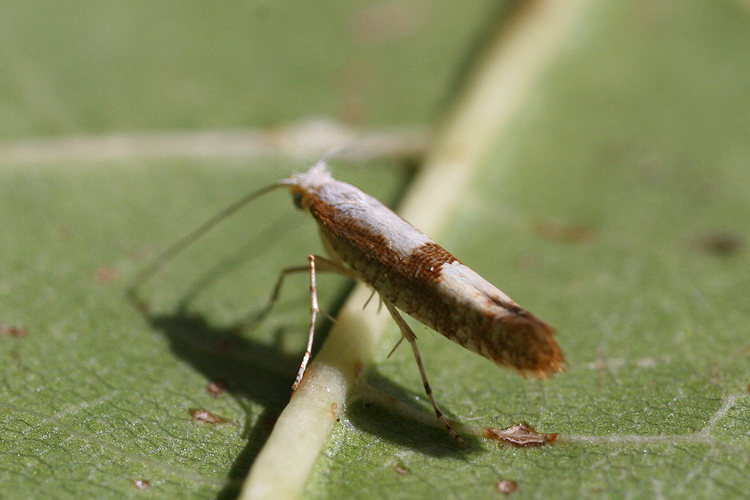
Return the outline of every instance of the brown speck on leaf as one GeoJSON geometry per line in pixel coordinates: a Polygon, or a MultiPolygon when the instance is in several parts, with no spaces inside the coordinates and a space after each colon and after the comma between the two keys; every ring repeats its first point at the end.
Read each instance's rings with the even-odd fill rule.
{"type": "Polygon", "coordinates": [[[353,36],[363,43],[378,44],[400,39],[410,36],[422,29],[428,20],[425,15],[429,10],[420,2],[407,0],[407,1],[380,3],[360,10],[353,19],[351,23],[351,29],[353,36]]]}
{"type": "Polygon", "coordinates": [[[711,381],[713,383],[717,385],[722,385],[723,381],[722,373],[719,367],[714,366],[710,369],[711,381]]]}
{"type": "Polygon", "coordinates": [[[583,224],[565,224],[547,220],[537,220],[533,227],[536,234],[541,237],[550,241],[568,243],[582,243],[590,240],[594,235],[595,230],[591,227],[583,224]]]}
{"type": "Polygon", "coordinates": [[[700,238],[698,244],[704,250],[718,256],[729,256],[737,253],[743,245],[743,239],[738,235],[730,233],[715,233],[700,238]]]}
{"type": "Polygon", "coordinates": [[[410,469],[405,466],[401,464],[397,464],[394,468],[395,471],[400,475],[406,475],[411,472],[410,469]]]}
{"type": "Polygon", "coordinates": [[[229,422],[228,420],[222,417],[216,415],[207,410],[203,409],[190,409],[189,412],[192,420],[194,421],[211,424],[225,424],[229,422]]]}
{"type": "Polygon", "coordinates": [[[227,381],[219,380],[220,381],[210,382],[206,385],[206,389],[213,397],[217,397],[221,395],[225,392],[228,387],[227,381]]]}
{"type": "Polygon", "coordinates": [[[22,326],[14,325],[0,325],[0,336],[7,336],[11,337],[20,338],[26,336],[28,332],[26,328],[22,326]]]}
{"type": "Polygon", "coordinates": [[[554,443],[558,437],[558,433],[540,433],[530,426],[524,423],[520,423],[504,429],[485,428],[485,437],[492,439],[518,447],[533,447],[546,445],[554,443]]]}
{"type": "Polygon", "coordinates": [[[97,282],[104,284],[108,284],[114,282],[118,277],[118,272],[115,268],[111,267],[102,266],[95,269],[95,278],[97,282]]]}
{"type": "Polygon", "coordinates": [[[139,299],[135,299],[135,306],[138,310],[140,312],[145,315],[147,315],[151,312],[149,304],[143,300],[139,299]]]}
{"type": "Polygon", "coordinates": [[[518,486],[516,482],[508,479],[504,479],[496,482],[495,485],[497,491],[505,495],[508,495],[516,491],[518,486]]]}
{"type": "Polygon", "coordinates": [[[150,482],[148,480],[144,479],[138,479],[132,482],[133,486],[137,489],[143,491],[147,490],[150,486],[150,482]]]}
{"type": "Polygon", "coordinates": [[[600,384],[603,386],[606,382],[607,370],[607,363],[599,349],[596,349],[596,359],[595,363],[598,376],[600,384]]]}

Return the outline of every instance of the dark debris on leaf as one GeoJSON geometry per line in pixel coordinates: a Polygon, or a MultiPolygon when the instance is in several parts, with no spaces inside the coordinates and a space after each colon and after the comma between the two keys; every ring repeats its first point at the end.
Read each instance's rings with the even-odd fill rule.
{"type": "Polygon", "coordinates": [[[719,256],[730,256],[739,252],[744,244],[743,240],[739,235],[727,232],[723,233],[717,233],[704,236],[697,241],[700,248],[709,253],[719,256]]]}
{"type": "Polygon", "coordinates": [[[189,412],[192,420],[195,421],[210,424],[224,424],[229,423],[229,420],[214,414],[207,410],[203,409],[190,409],[189,412]]]}
{"type": "Polygon", "coordinates": [[[540,237],[549,241],[565,243],[583,243],[591,240],[595,234],[594,228],[590,226],[582,224],[567,224],[541,219],[536,221],[533,226],[534,232],[540,237]]]}
{"type": "Polygon", "coordinates": [[[411,470],[405,466],[399,463],[400,464],[395,465],[394,470],[400,475],[405,475],[410,474],[411,470]]]}
{"type": "Polygon", "coordinates": [[[103,284],[109,284],[115,281],[118,277],[119,274],[116,268],[105,266],[101,266],[96,269],[94,274],[96,282],[103,284]]]}
{"type": "Polygon", "coordinates": [[[228,383],[223,380],[217,380],[219,381],[209,382],[206,386],[206,390],[214,397],[218,397],[224,393],[228,388],[228,383]]]}
{"type": "Polygon", "coordinates": [[[139,490],[144,491],[150,488],[150,483],[148,480],[144,479],[138,479],[133,481],[133,483],[132,483],[135,488],[139,490]]]}
{"type": "Polygon", "coordinates": [[[14,325],[0,325],[0,336],[6,336],[18,338],[24,337],[28,334],[26,327],[22,326],[14,325]]]}
{"type": "Polygon", "coordinates": [[[511,494],[516,491],[518,486],[516,482],[508,479],[503,479],[495,483],[495,486],[498,492],[507,495],[511,494]]]}
{"type": "Polygon", "coordinates": [[[504,429],[485,428],[485,437],[492,439],[518,447],[531,447],[542,446],[554,443],[558,437],[558,433],[540,433],[530,426],[524,423],[520,423],[504,429]]]}

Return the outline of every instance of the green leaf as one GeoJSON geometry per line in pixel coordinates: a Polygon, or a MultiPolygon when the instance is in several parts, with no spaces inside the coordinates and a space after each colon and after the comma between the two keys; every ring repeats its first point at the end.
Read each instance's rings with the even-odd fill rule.
{"type": "MultiPolygon", "coordinates": [[[[750,149],[747,142],[750,68],[749,10],[740,2],[591,2],[576,34],[519,111],[509,131],[498,137],[479,180],[438,241],[455,255],[557,329],[568,370],[547,381],[526,380],[501,369],[414,323],[431,382],[442,407],[460,421],[500,427],[525,420],[541,431],[561,433],[557,445],[517,450],[478,440],[462,451],[444,432],[367,402],[350,404],[311,476],[305,496],[339,498],[495,497],[498,480],[515,480],[521,497],[737,497],[747,492],[750,440],[748,305],[750,246],[750,149]]],[[[288,398],[308,325],[307,278],[291,277],[274,312],[260,325],[247,320],[264,305],[279,270],[321,250],[312,223],[294,210],[284,193],[268,194],[180,256],[144,288],[148,311],[138,310],[124,295],[128,284],[156,253],[236,198],[304,167],[304,163],[276,157],[246,161],[161,159],[7,164],[0,155],[0,357],[0,489],[4,498],[140,496],[136,481],[145,479],[158,497],[233,497],[288,398]],[[219,426],[192,421],[191,409],[205,409],[229,421],[219,426]],[[215,398],[205,387],[209,382],[226,381],[227,391],[215,398]]],[[[395,19],[413,15],[405,30],[367,33],[368,16],[383,16],[377,5],[162,2],[145,9],[125,2],[7,2],[0,23],[3,73],[0,77],[0,150],[49,134],[224,128],[281,124],[320,114],[374,126],[429,123],[438,117],[460,71],[472,63],[472,50],[495,8],[485,1],[454,7],[408,3],[395,19]]],[[[386,360],[398,332],[393,327],[368,378],[373,386],[430,411],[411,354],[403,347],[386,360]]],[[[409,178],[408,172],[371,161],[363,167],[340,166],[337,175],[393,205],[409,178]]],[[[323,309],[334,311],[349,289],[345,280],[323,276],[319,284],[323,309]]]]}

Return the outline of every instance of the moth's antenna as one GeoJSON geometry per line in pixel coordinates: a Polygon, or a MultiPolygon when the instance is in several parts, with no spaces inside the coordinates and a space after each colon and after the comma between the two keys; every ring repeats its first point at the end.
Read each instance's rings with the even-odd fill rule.
{"type": "Polygon", "coordinates": [[[188,234],[169,247],[164,251],[152,260],[150,264],[141,271],[128,289],[128,295],[134,297],[137,289],[147,281],[167,262],[202,236],[220,222],[247,204],[259,197],[277,188],[292,184],[291,180],[283,180],[257,190],[241,198],[214,215],[188,234]]]}

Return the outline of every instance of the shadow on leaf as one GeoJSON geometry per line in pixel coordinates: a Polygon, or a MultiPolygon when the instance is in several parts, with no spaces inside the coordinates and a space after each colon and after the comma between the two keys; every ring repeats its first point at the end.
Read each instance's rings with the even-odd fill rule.
{"type": "Polygon", "coordinates": [[[393,407],[379,401],[370,401],[366,394],[351,402],[347,408],[347,416],[351,423],[363,431],[389,441],[394,444],[415,450],[425,454],[437,457],[452,456],[459,456],[479,451],[481,442],[471,436],[462,435],[467,441],[466,447],[460,445],[438,422],[431,407],[418,405],[411,402],[427,397],[422,394],[410,391],[382,376],[373,367],[367,372],[367,384],[389,398],[397,400],[400,405],[408,405],[410,414],[421,415],[419,419],[406,416],[393,407]]]}
{"type": "Polygon", "coordinates": [[[212,324],[205,315],[180,308],[172,314],[151,314],[140,304],[138,309],[152,327],[167,338],[174,353],[204,375],[208,381],[224,383],[227,392],[247,411],[244,426],[248,443],[234,461],[228,475],[228,482],[217,498],[236,498],[243,480],[268,437],[278,416],[291,396],[291,381],[296,370],[297,361],[286,358],[276,349],[244,337],[249,328],[245,321],[223,326],[212,324]],[[260,415],[254,415],[247,403],[249,400],[260,405],[264,408],[260,415]]]}

